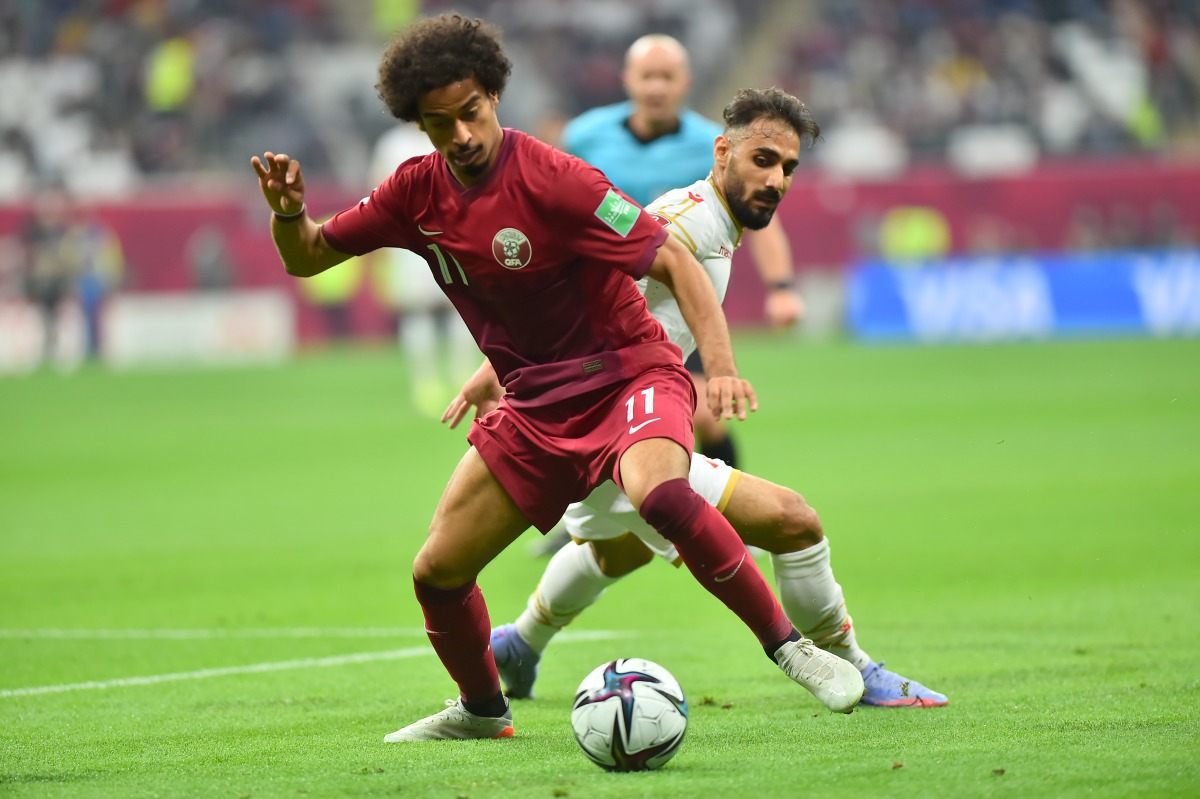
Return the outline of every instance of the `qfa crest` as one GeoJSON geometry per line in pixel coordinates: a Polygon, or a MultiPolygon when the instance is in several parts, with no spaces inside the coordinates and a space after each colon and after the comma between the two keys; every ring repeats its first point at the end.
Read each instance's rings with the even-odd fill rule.
{"type": "Polygon", "coordinates": [[[518,270],[528,265],[532,256],[532,249],[530,241],[524,233],[514,228],[506,228],[499,231],[495,236],[492,243],[492,251],[498,263],[505,268],[511,270],[518,270]]]}

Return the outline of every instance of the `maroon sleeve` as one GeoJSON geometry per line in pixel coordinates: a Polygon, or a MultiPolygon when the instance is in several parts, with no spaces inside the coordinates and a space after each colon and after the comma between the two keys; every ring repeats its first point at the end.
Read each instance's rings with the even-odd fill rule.
{"type": "Polygon", "coordinates": [[[407,232],[412,226],[409,215],[402,200],[410,193],[405,187],[410,176],[397,170],[357,204],[338,213],[322,225],[321,230],[326,240],[335,250],[352,255],[361,255],[383,247],[406,247],[407,232]]]}
{"type": "Polygon", "coordinates": [[[557,213],[565,215],[563,229],[571,231],[567,246],[587,261],[608,264],[638,279],[647,272],[667,234],[663,227],[626,195],[615,188],[602,172],[576,158],[564,156],[553,194],[557,213]]]}

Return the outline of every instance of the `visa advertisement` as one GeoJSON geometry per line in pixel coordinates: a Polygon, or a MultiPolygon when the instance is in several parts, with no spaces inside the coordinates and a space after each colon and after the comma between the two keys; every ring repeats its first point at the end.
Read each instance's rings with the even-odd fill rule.
{"type": "Polygon", "coordinates": [[[847,300],[847,324],[851,335],[864,340],[938,342],[991,342],[1098,336],[1200,336],[1200,250],[1049,255],[1016,255],[952,258],[917,265],[867,261],[850,273],[847,300]]]}

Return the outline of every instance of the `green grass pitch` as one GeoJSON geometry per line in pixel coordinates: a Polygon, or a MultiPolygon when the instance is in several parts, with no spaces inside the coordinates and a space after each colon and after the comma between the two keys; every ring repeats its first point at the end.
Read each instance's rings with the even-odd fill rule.
{"type": "MultiPolygon", "coordinates": [[[[534,701],[514,704],[517,735],[512,740],[387,746],[382,735],[438,708],[455,690],[428,646],[410,584],[410,564],[445,480],[464,450],[462,435],[410,414],[400,356],[386,349],[309,355],[277,368],[115,375],[96,368],[67,377],[50,372],[0,381],[0,797],[573,797],[1119,797],[1200,795],[1200,340],[1079,342],[993,347],[879,347],[806,343],[742,334],[737,339],[741,368],[758,389],[762,409],[737,429],[747,471],[798,488],[821,513],[861,643],[874,657],[952,697],[946,709],[829,712],[776,671],[737,621],[683,573],[656,562],[613,589],[548,651],[534,701]],[[670,668],[690,696],[689,735],[677,757],[658,773],[608,774],[583,759],[569,730],[569,705],[576,684],[595,665],[614,656],[645,656],[670,668]]],[[[526,555],[529,532],[480,577],[495,624],[516,617],[545,564],[526,555]]]]}

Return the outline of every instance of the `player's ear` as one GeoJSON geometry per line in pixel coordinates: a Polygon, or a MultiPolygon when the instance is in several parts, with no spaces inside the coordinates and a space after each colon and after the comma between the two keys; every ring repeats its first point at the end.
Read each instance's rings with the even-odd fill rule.
{"type": "Polygon", "coordinates": [[[728,162],[731,156],[733,148],[732,142],[727,135],[722,134],[715,137],[713,149],[713,157],[715,166],[720,169],[724,169],[728,162]]]}

